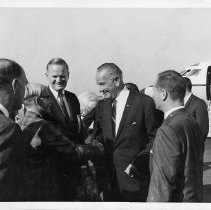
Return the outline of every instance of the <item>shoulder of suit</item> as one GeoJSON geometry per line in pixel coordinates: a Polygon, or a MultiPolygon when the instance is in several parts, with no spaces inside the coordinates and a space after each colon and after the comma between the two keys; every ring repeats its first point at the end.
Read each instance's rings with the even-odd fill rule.
{"type": "Polygon", "coordinates": [[[8,118],[5,116],[1,114],[0,115],[0,132],[3,130],[9,130],[7,131],[11,130],[12,131],[13,129],[17,130],[15,129],[19,130],[20,129],[19,125],[14,122],[14,121],[9,118],[8,118]]]}
{"type": "Polygon", "coordinates": [[[202,99],[194,95],[192,95],[193,102],[201,103],[206,105],[206,102],[202,99]]]}
{"type": "Polygon", "coordinates": [[[78,100],[77,96],[75,96],[77,95],[72,92],[65,90],[65,96],[77,99],[78,100]]]}
{"type": "Polygon", "coordinates": [[[166,125],[171,127],[172,128],[176,130],[184,129],[186,127],[190,127],[195,128],[195,126],[196,122],[194,118],[188,114],[185,110],[177,110],[179,111],[175,111],[172,115],[171,113],[166,121],[167,122],[166,125]],[[174,114],[175,113],[177,114],[174,114]]]}
{"type": "Polygon", "coordinates": [[[133,92],[134,96],[135,97],[141,100],[142,101],[149,102],[150,103],[154,103],[154,102],[153,98],[143,93],[137,92],[133,92]]]}

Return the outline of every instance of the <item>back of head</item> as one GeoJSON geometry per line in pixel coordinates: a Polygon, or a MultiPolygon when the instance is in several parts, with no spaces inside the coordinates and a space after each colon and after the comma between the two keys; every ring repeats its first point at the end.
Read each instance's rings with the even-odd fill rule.
{"type": "MultiPolygon", "coordinates": [[[[38,106],[40,104],[37,104],[37,99],[46,98],[48,101],[49,97],[48,88],[46,86],[36,83],[28,83],[25,88],[24,105],[26,109],[30,110],[38,106]]],[[[46,107],[48,105],[47,103],[46,107]]]]}
{"type": "Polygon", "coordinates": [[[190,79],[186,77],[184,77],[185,82],[186,86],[186,90],[190,92],[191,92],[192,88],[192,84],[190,79]]]}
{"type": "Polygon", "coordinates": [[[165,89],[166,91],[169,95],[172,101],[178,101],[182,102],[184,99],[185,94],[186,90],[186,86],[184,78],[177,72],[173,70],[167,70],[158,74],[158,78],[156,82],[155,87],[161,89],[165,89]]]}
{"type": "Polygon", "coordinates": [[[99,97],[96,93],[89,91],[81,93],[78,97],[80,103],[81,111],[82,116],[84,116],[93,110],[97,104],[97,102],[98,102],[100,98],[99,97]]]}
{"type": "Polygon", "coordinates": [[[23,70],[23,69],[19,64],[12,60],[1,58],[0,61],[0,89],[6,89],[11,83],[14,79],[21,77],[23,70]]]}

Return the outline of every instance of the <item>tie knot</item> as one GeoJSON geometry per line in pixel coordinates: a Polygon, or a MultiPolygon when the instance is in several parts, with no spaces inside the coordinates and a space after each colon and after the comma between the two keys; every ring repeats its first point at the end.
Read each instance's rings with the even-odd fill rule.
{"type": "Polygon", "coordinates": [[[60,91],[58,93],[58,97],[63,97],[64,95],[64,93],[60,91]]]}

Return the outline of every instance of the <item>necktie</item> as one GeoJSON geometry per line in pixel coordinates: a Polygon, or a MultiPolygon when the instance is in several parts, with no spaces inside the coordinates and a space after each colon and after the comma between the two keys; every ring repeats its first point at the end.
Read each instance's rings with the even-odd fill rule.
{"type": "Polygon", "coordinates": [[[62,111],[64,115],[66,121],[69,122],[70,122],[70,118],[66,107],[64,101],[64,94],[61,92],[59,92],[58,95],[58,100],[57,98],[58,104],[59,104],[62,111]]]}
{"type": "Polygon", "coordinates": [[[115,99],[112,104],[112,125],[113,133],[113,137],[115,137],[116,133],[116,108],[117,100],[115,99]]]}

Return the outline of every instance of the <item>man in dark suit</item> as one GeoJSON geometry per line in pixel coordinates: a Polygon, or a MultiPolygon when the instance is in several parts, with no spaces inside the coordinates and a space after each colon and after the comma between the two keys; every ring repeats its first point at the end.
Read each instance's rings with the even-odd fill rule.
{"type": "Polygon", "coordinates": [[[191,89],[192,91],[192,84],[189,78],[185,77],[184,78],[186,82],[186,94],[184,100],[185,108],[188,113],[195,118],[199,125],[201,130],[203,139],[204,141],[206,140],[209,129],[209,122],[207,106],[204,100],[203,100],[192,94],[191,89]]]}
{"type": "Polygon", "coordinates": [[[151,202],[198,202],[202,201],[202,186],[203,158],[202,148],[203,142],[200,129],[198,124],[193,117],[192,117],[184,110],[183,102],[186,88],[184,79],[177,71],[169,70],[159,73],[154,85],[154,97],[157,108],[164,112],[164,121],[160,128],[158,129],[153,146],[153,169],[150,182],[149,192],[147,200],[151,202]]]}
{"type": "Polygon", "coordinates": [[[153,100],[148,96],[141,94],[137,91],[131,91],[125,86],[123,81],[122,72],[118,66],[112,63],[106,63],[98,67],[96,75],[96,82],[99,87],[99,91],[103,94],[105,100],[101,100],[96,108],[96,112],[93,135],[93,138],[100,139],[103,143],[105,147],[105,152],[106,178],[108,189],[108,193],[105,192],[105,199],[109,201],[146,201],[147,194],[150,175],[149,172],[149,152],[151,148],[156,131],[154,114],[155,108],[153,100]]]}
{"type": "Polygon", "coordinates": [[[0,190],[0,201],[22,201],[27,200],[27,185],[25,177],[23,153],[23,138],[22,133],[20,128],[14,121],[9,118],[11,114],[14,115],[21,107],[25,89],[25,85],[27,81],[24,71],[20,65],[13,61],[8,59],[0,59],[0,190]]]}
{"type": "MultiPolygon", "coordinates": [[[[53,102],[53,106],[51,108],[51,113],[54,115],[52,121],[55,120],[66,135],[76,143],[80,144],[84,144],[84,141],[87,136],[86,130],[81,122],[80,111],[80,105],[78,99],[74,93],[65,90],[69,77],[69,68],[67,64],[63,59],[59,58],[52,58],[47,65],[46,76],[48,80],[49,84],[49,93],[53,102]]],[[[80,164],[78,169],[72,168],[68,162],[64,161],[61,165],[61,171],[63,171],[63,175],[61,178],[61,185],[63,182],[63,200],[66,201],[70,200],[70,193],[71,187],[74,183],[75,171],[80,171],[80,164]]]]}
{"type": "MultiPolygon", "coordinates": [[[[73,169],[80,167],[81,160],[85,160],[91,158],[96,158],[100,153],[99,147],[90,145],[81,145],[74,142],[73,139],[69,139],[61,129],[59,125],[53,121],[49,121],[50,117],[46,117],[51,114],[52,101],[50,98],[47,87],[37,84],[28,84],[26,87],[26,91],[24,101],[24,106],[26,110],[23,118],[19,122],[24,135],[25,157],[27,169],[27,174],[29,175],[30,191],[30,201],[58,201],[63,198],[60,193],[61,193],[60,183],[58,180],[58,176],[61,172],[59,168],[63,160],[69,163],[69,167],[73,169]]],[[[71,177],[73,181],[68,192],[69,192],[69,199],[73,200],[79,199],[77,196],[77,191],[78,187],[81,183],[80,171],[72,171],[74,176],[75,177],[71,177]]],[[[95,199],[95,191],[90,190],[86,199],[92,198],[95,199]]]]}

